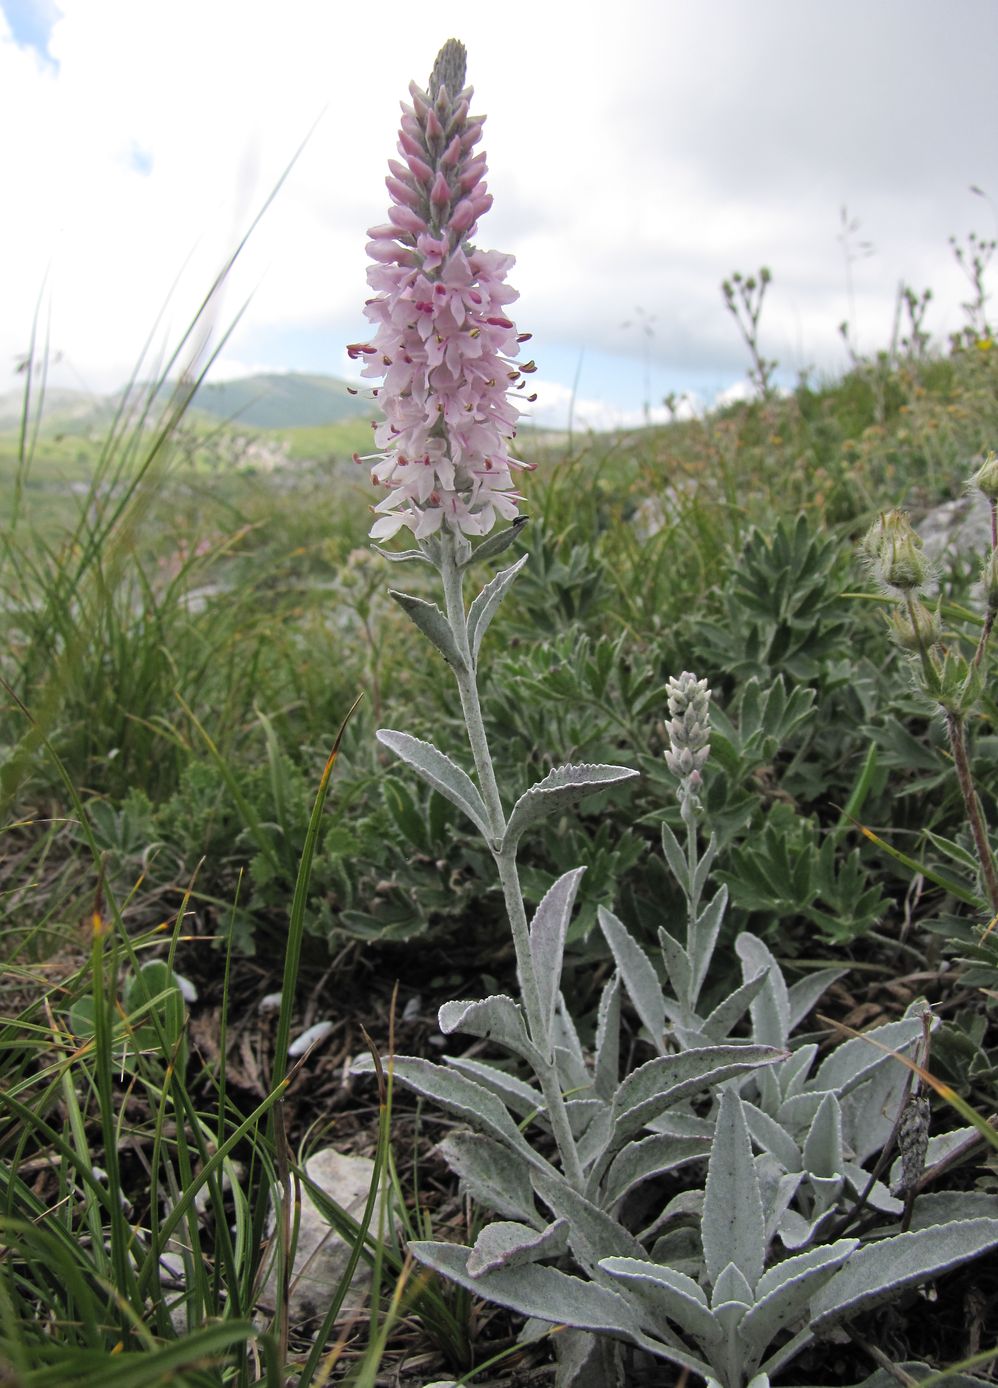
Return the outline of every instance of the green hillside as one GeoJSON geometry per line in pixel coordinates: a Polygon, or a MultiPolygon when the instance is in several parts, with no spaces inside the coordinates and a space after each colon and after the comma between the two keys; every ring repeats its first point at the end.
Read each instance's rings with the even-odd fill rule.
{"type": "Polygon", "coordinates": [[[230,420],[251,428],[279,429],[322,426],[365,417],[371,413],[371,401],[348,393],[347,382],[329,376],[292,373],[268,373],[230,381],[204,384],[197,393],[194,403],[195,409],[219,419],[230,420]]]}

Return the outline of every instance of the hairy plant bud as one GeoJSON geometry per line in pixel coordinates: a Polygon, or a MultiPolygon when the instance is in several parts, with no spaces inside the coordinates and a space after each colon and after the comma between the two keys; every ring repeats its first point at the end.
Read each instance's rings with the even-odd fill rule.
{"type": "Polygon", "coordinates": [[[917,599],[913,599],[910,611],[906,605],[898,605],[886,619],[891,637],[900,648],[914,653],[940,643],[942,635],[941,620],[938,611],[932,611],[917,599]]]}
{"type": "Polygon", "coordinates": [[[688,802],[695,808],[698,804],[696,793],[702,783],[701,771],[709,756],[710,718],[710,691],[706,679],[699,680],[689,672],[683,672],[678,678],[670,677],[668,684],[668,705],[671,718],[666,727],[671,746],[665,753],[666,765],[682,782],[678,793],[681,804],[688,802]]]}
{"type": "Polygon", "coordinates": [[[970,479],[971,485],[975,487],[992,503],[998,502],[998,456],[994,451],[990,451],[986,456],[983,463],[970,479]]]}
{"type": "Polygon", "coordinates": [[[872,563],[878,578],[887,586],[906,593],[923,589],[930,577],[930,568],[922,550],[922,542],[912,528],[908,514],[897,509],[882,514],[862,542],[860,549],[872,563]]]}

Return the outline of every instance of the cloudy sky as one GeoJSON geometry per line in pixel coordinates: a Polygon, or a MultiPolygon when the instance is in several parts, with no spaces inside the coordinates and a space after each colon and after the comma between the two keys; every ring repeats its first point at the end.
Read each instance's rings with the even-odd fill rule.
{"type": "Polygon", "coordinates": [[[762,347],[792,382],[802,368],[832,375],[847,363],[837,325],[847,318],[860,351],[887,344],[898,281],[935,291],[927,325],[939,341],[959,325],[967,289],[947,238],[998,234],[998,128],[993,83],[998,30],[997,0],[535,0],[521,5],[279,0],[0,0],[0,168],[5,196],[0,231],[0,393],[14,387],[37,303],[60,383],[103,392],[125,380],[151,332],[154,352],[170,348],[217,270],[306,138],[304,149],[233,271],[215,321],[220,332],[250,300],[215,369],[216,377],[286,369],[346,374],[345,342],[365,336],[365,229],[386,213],[385,174],[410,76],[425,84],[437,47],[452,34],[466,42],[476,109],[488,114],[485,135],[495,207],[480,224],[479,243],[516,254],[517,326],[533,333],[543,420],[562,424],[577,380],[577,422],[634,421],[671,391],[709,401],[745,377],[746,355],[718,288],[725,275],[768,265],[774,274],[761,321],[762,347]],[[843,207],[855,229],[843,237],[843,207]]]}

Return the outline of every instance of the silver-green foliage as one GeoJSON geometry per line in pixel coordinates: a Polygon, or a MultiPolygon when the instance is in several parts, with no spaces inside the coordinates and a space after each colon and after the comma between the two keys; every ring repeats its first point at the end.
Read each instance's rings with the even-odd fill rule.
{"type": "Polygon", "coordinates": [[[443,579],[447,609],[393,594],[448,662],[458,682],[478,783],[440,750],[405,733],[382,730],[378,739],[476,825],[496,863],[513,933],[520,995],[448,1002],[439,1011],[441,1031],[489,1041],[516,1059],[514,1068],[478,1058],[393,1057],[394,1079],[462,1120],[440,1149],[469,1195],[496,1215],[470,1248],[425,1240],[409,1245],[418,1261],[487,1299],[541,1322],[564,1323],[579,1333],[561,1337],[561,1387],[611,1384],[621,1371],[600,1336],[614,1336],[726,1388],[760,1387],[815,1337],[858,1312],[998,1244],[998,1199],[927,1197],[926,1217],[913,1232],[896,1232],[903,1205],[872,1170],[906,1098],[906,1070],[890,1052],[911,1053],[924,1033],[922,1009],[839,1046],[818,1063],[818,1046],[793,1034],[840,970],[825,970],[789,986],[767,946],[747,932],[736,941],[743,982],[703,1012],[728,894],[706,890],[717,850],[714,838],[699,853],[700,776],[709,751],[709,689],[689,673],[669,682],[669,767],[677,777],[686,845],[664,826],[662,850],[688,904],[685,940],[659,931],[666,984],[644,950],[614,914],[601,908],[598,920],[618,966],[600,998],[594,1045],[584,1048],[561,987],[566,937],[584,867],[562,874],[527,921],[516,869],[516,850],[523,831],[586,796],[636,775],[624,766],[565,765],[524,791],[506,815],[492,769],[475,678],[483,635],[523,561],[497,574],[465,612],[460,577],[474,557],[446,534],[422,549],[443,579]],[[621,1077],[621,1009],[625,994],[641,1022],[652,1055],[621,1077]],[[639,1189],[664,1178],[684,1188],[663,1203],[639,1189]],[[874,1233],[856,1224],[863,1206],[873,1211],[874,1233]]]}

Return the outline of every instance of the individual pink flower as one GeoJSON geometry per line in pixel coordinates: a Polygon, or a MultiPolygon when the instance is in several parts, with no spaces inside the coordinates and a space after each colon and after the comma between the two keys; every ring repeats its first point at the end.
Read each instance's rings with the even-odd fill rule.
{"type": "Polygon", "coordinates": [[[513,257],[473,246],[479,218],[492,206],[485,182],[485,154],[475,154],[484,118],[469,115],[472,89],[464,87],[465,49],[450,39],[439,52],[426,92],[410,83],[411,105],[403,104],[398,149],[402,162],[391,160],[386,183],[392,200],[387,223],[370,229],[368,282],[377,294],[366,303],[365,315],[377,327],[373,340],[348,347],[352,359],[364,358],[363,377],[383,381],[375,391],[386,418],[375,427],[372,481],[387,489],[370,534],[377,539],[389,538],[405,525],[421,540],[446,526],[465,535],[486,535],[499,517],[512,519],[522,498],[514,489],[510,468],[532,468],[508,453],[520,412],[510,399],[535,366],[512,361],[529,334],[519,335],[506,309],[519,296],[504,282],[513,257]]]}

